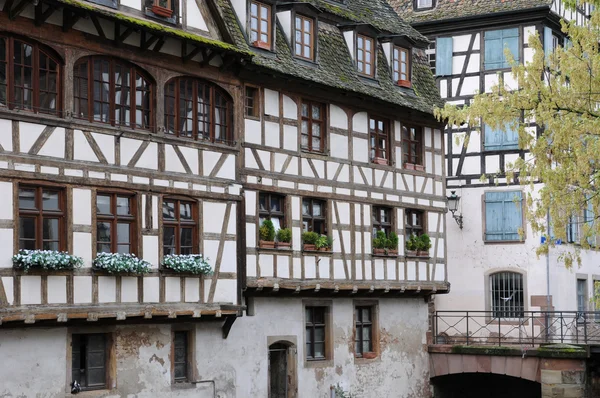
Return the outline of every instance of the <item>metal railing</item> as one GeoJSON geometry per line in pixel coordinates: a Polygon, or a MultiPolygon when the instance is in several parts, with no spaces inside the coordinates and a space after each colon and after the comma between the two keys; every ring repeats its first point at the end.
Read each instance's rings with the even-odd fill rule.
{"type": "Polygon", "coordinates": [[[477,345],[515,345],[536,347],[542,344],[554,344],[559,343],[600,345],[600,312],[556,311],[523,311],[508,314],[497,311],[437,311],[433,316],[433,326],[434,344],[477,345]]]}

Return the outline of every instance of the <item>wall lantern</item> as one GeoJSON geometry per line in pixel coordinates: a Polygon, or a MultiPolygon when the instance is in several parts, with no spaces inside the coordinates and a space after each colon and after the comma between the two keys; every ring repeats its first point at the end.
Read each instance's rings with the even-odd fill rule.
{"type": "Polygon", "coordinates": [[[451,191],[451,195],[447,197],[447,201],[448,209],[451,212],[454,219],[458,225],[460,229],[463,229],[463,218],[462,214],[456,214],[459,204],[460,200],[460,196],[456,195],[456,191],[451,191]]]}

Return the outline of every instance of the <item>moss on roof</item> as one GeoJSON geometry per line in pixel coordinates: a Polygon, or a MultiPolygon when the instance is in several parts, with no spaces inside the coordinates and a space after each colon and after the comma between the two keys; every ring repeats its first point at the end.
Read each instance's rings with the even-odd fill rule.
{"type": "Polygon", "coordinates": [[[111,19],[138,26],[145,29],[153,31],[160,34],[164,34],[181,39],[192,41],[210,47],[236,53],[247,56],[251,56],[254,54],[246,49],[241,49],[234,45],[221,41],[190,33],[179,29],[173,28],[157,23],[129,16],[118,12],[114,12],[99,8],[78,0],[56,0],[59,2],[77,8],[95,12],[105,16],[111,19]]]}
{"type": "Polygon", "coordinates": [[[391,4],[397,13],[404,19],[412,23],[421,23],[473,16],[495,14],[493,13],[516,11],[544,7],[550,8],[554,0],[462,0],[458,1],[454,0],[437,0],[435,8],[431,10],[417,11],[413,9],[414,0],[390,0],[391,4]]]}

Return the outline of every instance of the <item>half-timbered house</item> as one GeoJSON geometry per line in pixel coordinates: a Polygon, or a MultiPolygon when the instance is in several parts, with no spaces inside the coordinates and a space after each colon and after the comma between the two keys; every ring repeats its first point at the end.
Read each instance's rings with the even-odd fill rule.
{"type": "MultiPolygon", "coordinates": [[[[441,310],[468,310],[492,311],[493,315],[514,318],[528,310],[594,310],[589,300],[600,280],[596,270],[599,254],[594,250],[582,250],[582,267],[568,271],[558,256],[566,246],[580,244],[579,231],[592,214],[586,211],[574,217],[568,228],[566,241],[551,249],[548,269],[545,256],[537,257],[534,250],[543,242],[541,236],[533,234],[523,215],[524,188],[517,184],[507,184],[504,172],[518,157],[527,158],[527,153],[519,148],[517,131],[494,131],[482,120],[480,124],[446,129],[445,134],[448,196],[454,193],[461,198],[456,216],[462,215],[461,225],[455,222],[452,214],[448,213],[449,265],[452,271],[453,294],[436,298],[436,307],[441,310]]],[[[561,18],[583,25],[593,7],[583,2],[574,10],[567,9],[562,2],[553,0],[525,1],[520,0],[479,2],[473,1],[456,2],[444,0],[422,1],[395,0],[395,9],[431,40],[428,55],[442,98],[457,105],[468,104],[475,93],[490,91],[494,85],[501,84],[513,89],[518,88],[504,51],[508,48],[516,61],[527,62],[533,58],[533,51],[528,44],[530,35],[539,35],[545,51],[549,53],[557,46],[566,44],[560,25],[561,18]]],[[[531,123],[530,132],[535,135],[537,126],[531,123]]]]}
{"type": "Polygon", "coordinates": [[[84,396],[306,397],[329,396],[332,386],[363,396],[425,396],[429,395],[427,351],[429,296],[449,291],[446,263],[445,172],[443,130],[432,114],[433,106],[441,104],[425,51],[429,41],[397,16],[385,0],[290,2],[231,0],[0,0],[0,325],[0,395],[57,397],[77,393],[84,396]],[[425,234],[431,239],[418,247],[412,243],[425,234]],[[276,237],[261,228],[272,224],[276,237]]]}

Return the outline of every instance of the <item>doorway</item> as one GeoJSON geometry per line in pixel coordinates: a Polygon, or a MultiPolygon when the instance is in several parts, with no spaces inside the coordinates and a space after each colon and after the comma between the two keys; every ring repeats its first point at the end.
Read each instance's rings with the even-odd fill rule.
{"type": "Polygon", "coordinates": [[[286,342],[277,342],[270,345],[268,354],[269,366],[269,398],[296,398],[297,394],[296,379],[296,350],[294,346],[286,342]]]}

